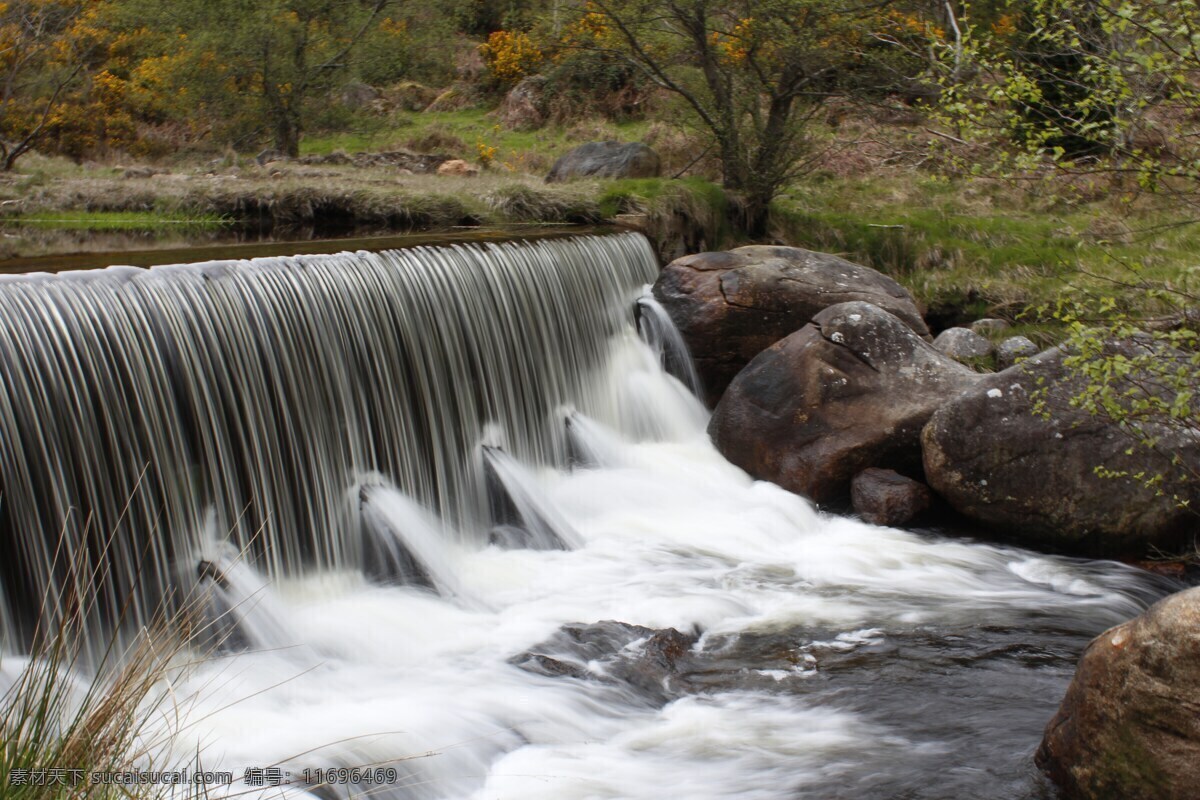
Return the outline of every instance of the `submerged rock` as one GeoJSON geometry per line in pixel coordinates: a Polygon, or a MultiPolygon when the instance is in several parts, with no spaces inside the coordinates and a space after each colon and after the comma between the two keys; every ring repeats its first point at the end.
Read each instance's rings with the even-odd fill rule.
{"type": "Polygon", "coordinates": [[[931,501],[931,491],[923,484],[891,470],[869,468],[855,476],[851,485],[851,495],[853,508],[863,520],[872,524],[888,526],[904,525],[929,508],[931,501]]]}
{"type": "Polygon", "coordinates": [[[650,147],[640,142],[624,143],[613,141],[585,143],[566,153],[555,162],[545,179],[548,183],[588,177],[601,178],[634,178],[657,177],[661,172],[661,161],[659,155],[650,147]]]}
{"type": "Polygon", "coordinates": [[[672,686],[698,637],[670,628],[658,630],[616,621],[609,620],[590,624],[566,624],[548,640],[511,659],[510,663],[527,671],[551,677],[567,677],[628,685],[655,702],[665,702],[683,691],[681,687],[672,686]]]}
{"type": "Polygon", "coordinates": [[[1060,708],[1047,727],[1035,760],[1071,800],[1191,800],[1200,794],[1200,588],[1168,596],[1140,616],[1101,634],[1087,648],[1060,708]]]}
{"type": "Polygon", "coordinates": [[[952,358],[961,362],[975,361],[988,358],[993,353],[993,345],[988,339],[968,328],[954,327],[946,330],[937,336],[933,343],[934,347],[952,358]]]}
{"type": "Polygon", "coordinates": [[[664,268],[653,288],[654,295],[666,309],[686,341],[694,359],[710,406],[715,405],[734,377],[761,351],[807,324],[823,309],[848,301],[866,301],[894,315],[919,336],[928,336],[928,330],[911,295],[894,280],[876,271],[832,255],[790,247],[752,246],[725,252],[707,252],[676,259],[664,268]]]}
{"type": "Polygon", "coordinates": [[[1195,512],[1181,507],[1169,491],[1160,496],[1133,475],[1178,474],[1170,461],[1176,456],[1191,464],[1200,464],[1200,440],[1166,432],[1158,453],[1138,445],[1115,425],[1070,407],[1069,402],[1078,389],[1058,350],[1051,350],[984,379],[951,399],[934,414],[921,435],[927,483],[962,514],[1008,534],[1027,545],[1097,555],[1142,554],[1150,544],[1169,549],[1181,545],[1186,534],[1195,529],[1195,512]],[[1054,411],[1050,419],[1034,414],[1034,391],[1044,385],[1047,407],[1054,411]],[[1097,468],[1126,473],[1126,477],[1105,477],[1096,473],[1097,468]]]}
{"type": "Polygon", "coordinates": [[[920,431],[935,410],[953,394],[969,387],[983,377],[934,349],[901,319],[867,302],[845,302],[817,313],[813,322],[763,351],[734,379],[713,414],[708,433],[724,456],[751,474],[822,503],[847,498],[852,477],[868,467],[883,467],[919,475],[921,468],[920,431]]]}

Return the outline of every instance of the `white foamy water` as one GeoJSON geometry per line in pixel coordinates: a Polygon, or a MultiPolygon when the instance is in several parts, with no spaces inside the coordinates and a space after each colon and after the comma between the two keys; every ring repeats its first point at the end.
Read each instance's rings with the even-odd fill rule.
{"type": "MultiPolygon", "coordinates": [[[[171,688],[185,723],[162,721],[180,763],[200,753],[206,769],[281,766],[297,777],[303,769],[384,764],[400,769],[397,785],[370,787],[370,796],[488,800],[615,798],[792,798],[833,785],[853,787],[871,773],[921,756],[945,758],[947,742],[913,737],[871,714],[795,688],[775,691],[740,681],[735,668],[727,684],[709,691],[684,692],[664,705],[619,682],[536,675],[508,662],[568,624],[610,620],[700,634],[694,656],[747,636],[771,636],[794,657],[794,667],[764,671],[767,682],[780,687],[817,684],[827,652],[845,655],[918,632],[989,624],[1017,627],[1049,614],[1057,627],[1095,631],[1138,612],[1144,593],[1133,570],[913,534],[822,514],[801,498],[750,478],[720,457],[705,437],[703,410],[637,338],[627,331],[616,339],[608,374],[597,377],[616,397],[609,419],[578,418],[572,428],[594,463],[572,471],[528,468],[526,488],[580,539],[575,549],[510,549],[469,544],[471,536],[432,536],[427,518],[414,524],[414,505],[394,488],[375,487],[366,499],[365,513],[387,519],[396,531],[417,529],[415,548],[441,587],[453,575],[451,592],[373,585],[355,571],[326,572],[269,586],[271,614],[284,618],[271,629],[284,638],[252,651],[213,658],[171,688]]],[[[1058,699],[1047,697],[1046,717],[1058,699]]]]}

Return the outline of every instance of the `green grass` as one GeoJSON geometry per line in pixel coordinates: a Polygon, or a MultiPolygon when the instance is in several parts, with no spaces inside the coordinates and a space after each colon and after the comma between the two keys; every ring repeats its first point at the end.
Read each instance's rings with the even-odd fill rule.
{"type": "Polygon", "coordinates": [[[52,228],[68,230],[92,230],[96,231],[127,230],[152,231],[182,227],[203,228],[217,228],[227,223],[221,217],[209,214],[187,214],[163,212],[124,211],[42,210],[6,218],[1,222],[13,225],[35,225],[42,228],[52,228]]]}
{"type": "Polygon", "coordinates": [[[496,164],[509,166],[515,171],[543,171],[545,164],[584,141],[608,138],[633,141],[643,138],[651,123],[644,121],[619,123],[601,122],[583,122],[571,127],[550,126],[534,131],[516,131],[503,128],[489,111],[477,108],[457,111],[417,112],[401,115],[382,126],[376,117],[364,121],[355,132],[317,133],[305,137],[301,144],[302,155],[323,155],[338,151],[346,153],[412,147],[413,143],[429,142],[436,145],[443,139],[441,146],[428,148],[473,161],[478,160],[479,145],[496,148],[496,164]]]}
{"type": "Polygon", "coordinates": [[[799,246],[836,252],[894,276],[932,309],[956,307],[966,316],[984,316],[998,312],[1011,318],[1064,292],[1085,290],[1118,294],[1131,307],[1144,301],[1142,293],[1114,282],[1150,281],[1195,286],[1199,277],[1195,253],[1200,252],[1200,225],[1164,226],[1178,217],[1169,207],[1132,210],[1108,198],[1073,204],[1043,201],[1035,194],[1016,193],[1009,187],[980,181],[953,183],[914,176],[815,181],[790,190],[776,205],[776,219],[783,238],[799,246]]]}

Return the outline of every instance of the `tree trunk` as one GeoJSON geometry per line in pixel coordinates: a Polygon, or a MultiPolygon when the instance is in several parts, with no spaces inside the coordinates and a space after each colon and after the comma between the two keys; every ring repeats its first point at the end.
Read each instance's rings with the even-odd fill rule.
{"type": "Polygon", "coordinates": [[[764,238],[768,232],[770,204],[774,198],[775,190],[773,185],[768,185],[757,178],[754,168],[744,163],[745,153],[722,147],[723,186],[726,190],[743,198],[745,234],[750,238],[755,240],[764,238]]]}
{"type": "Polygon", "coordinates": [[[769,232],[770,212],[770,199],[755,195],[759,194],[752,192],[746,196],[745,216],[746,220],[746,233],[749,238],[756,241],[765,239],[769,232]]]}
{"type": "Polygon", "coordinates": [[[299,150],[300,132],[299,127],[289,114],[283,113],[276,119],[273,145],[276,150],[290,158],[297,158],[300,154],[299,150]]]}

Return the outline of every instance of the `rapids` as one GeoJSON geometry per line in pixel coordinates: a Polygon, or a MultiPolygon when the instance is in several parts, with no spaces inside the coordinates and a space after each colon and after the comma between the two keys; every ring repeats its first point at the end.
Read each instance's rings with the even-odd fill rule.
{"type": "MultiPolygon", "coordinates": [[[[878,798],[1054,798],[1032,766],[1032,753],[1088,638],[1141,610],[1171,587],[1122,564],[1061,558],[939,534],[874,527],[823,511],[730,465],[710,445],[686,352],[644,286],[653,276],[653,257],[641,237],[625,235],[563,242],[341,256],[0,282],[0,350],[6,372],[0,407],[7,550],[5,628],[13,650],[34,597],[55,587],[51,531],[87,503],[116,530],[167,520],[163,546],[151,543],[148,569],[164,583],[192,574],[224,633],[223,644],[164,681],[143,733],[152,763],[229,770],[280,767],[294,783],[264,790],[238,783],[232,796],[498,800],[878,798]],[[581,662],[572,674],[539,674],[516,665],[567,625],[610,620],[695,635],[683,669],[652,689],[621,680],[604,657],[581,662]],[[304,770],[396,767],[395,782],[305,787],[304,770]],[[124,518],[118,498],[145,472],[149,494],[124,518]]],[[[634,638],[612,658],[637,658],[648,643],[634,638]]],[[[114,570],[148,568],[118,549],[114,570]]],[[[8,681],[21,660],[10,655],[0,672],[8,681]]]]}

